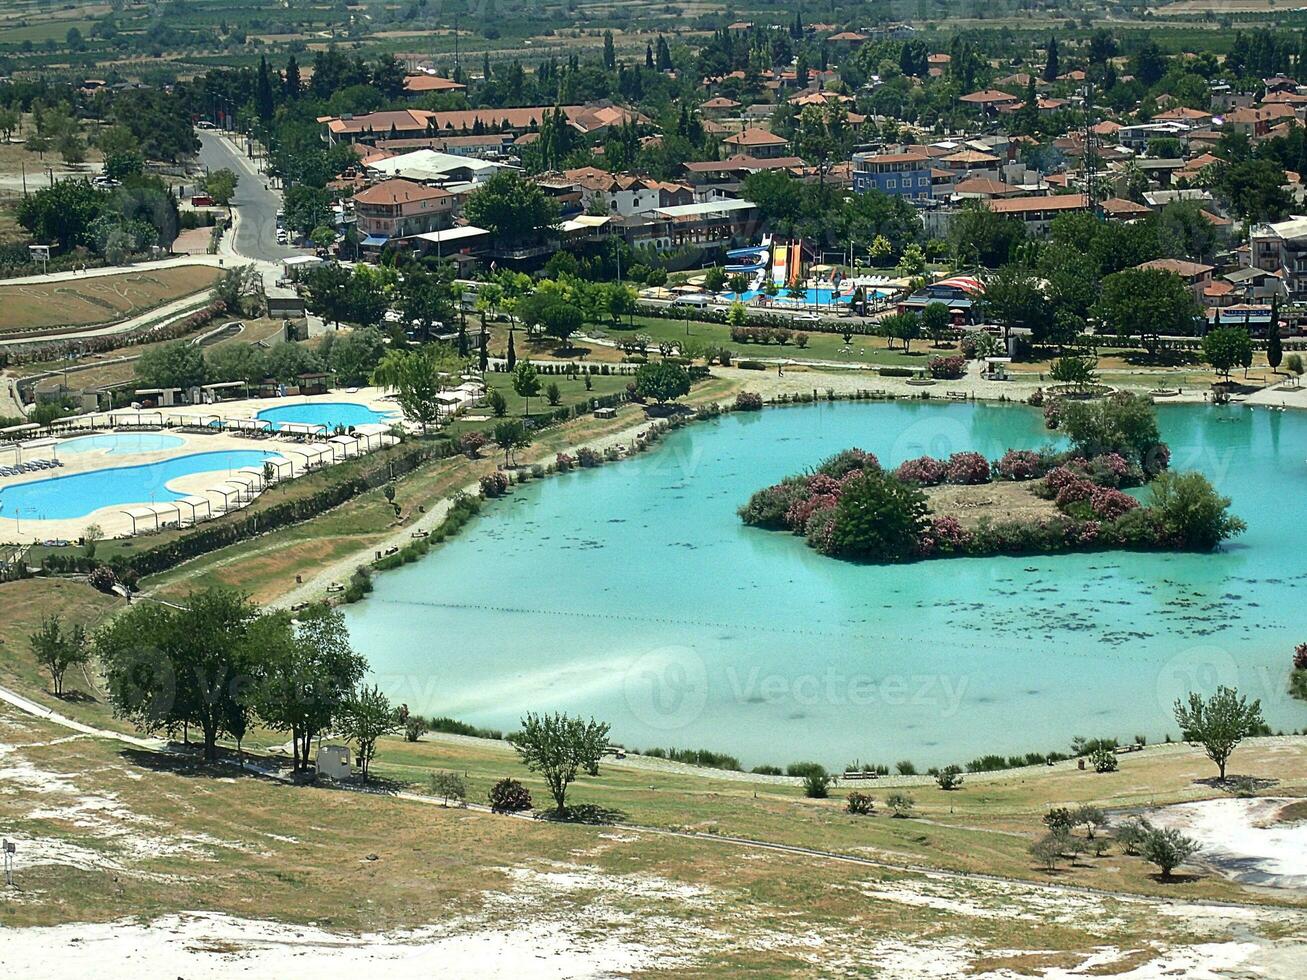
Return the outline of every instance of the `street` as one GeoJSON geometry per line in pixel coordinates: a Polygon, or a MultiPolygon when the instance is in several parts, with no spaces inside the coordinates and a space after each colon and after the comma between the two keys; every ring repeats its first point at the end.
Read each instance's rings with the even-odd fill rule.
{"type": "Polygon", "coordinates": [[[240,256],[275,263],[286,257],[305,253],[276,242],[276,213],[281,205],[281,195],[265,186],[266,179],[244,155],[233,150],[230,143],[213,131],[198,131],[201,146],[199,161],[207,170],[231,169],[239,178],[232,204],[236,212],[233,250],[240,256]]]}

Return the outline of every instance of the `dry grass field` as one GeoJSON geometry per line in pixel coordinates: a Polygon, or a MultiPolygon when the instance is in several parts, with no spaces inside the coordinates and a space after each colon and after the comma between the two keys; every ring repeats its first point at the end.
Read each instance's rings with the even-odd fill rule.
{"type": "Polygon", "coordinates": [[[118,275],[94,276],[42,283],[0,285],[0,333],[18,333],[49,327],[84,326],[116,322],[198,292],[210,286],[218,277],[220,271],[205,264],[154,270],[147,268],[118,275]]]}

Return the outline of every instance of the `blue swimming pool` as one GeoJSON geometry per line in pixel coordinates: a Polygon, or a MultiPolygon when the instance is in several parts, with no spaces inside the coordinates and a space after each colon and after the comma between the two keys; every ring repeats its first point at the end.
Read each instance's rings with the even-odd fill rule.
{"type": "Polygon", "coordinates": [[[394,414],[375,411],[362,404],[351,402],[302,402],[279,406],[259,412],[257,418],[270,421],[279,429],[284,423],[294,423],[325,426],[329,432],[339,427],[344,428],[394,420],[394,414]]]}
{"type": "Polygon", "coordinates": [[[58,454],[80,454],[90,452],[101,452],[113,455],[126,455],[161,451],[184,446],[184,440],[177,436],[154,432],[121,432],[83,436],[60,442],[57,446],[58,454]]]}
{"type": "Polygon", "coordinates": [[[252,466],[260,467],[265,460],[283,458],[277,453],[256,450],[230,450],[193,454],[148,464],[100,469],[0,487],[0,518],[37,519],[55,520],[80,518],[104,507],[136,505],[180,499],[188,494],[168,488],[168,483],[180,478],[201,473],[221,474],[252,466]]]}

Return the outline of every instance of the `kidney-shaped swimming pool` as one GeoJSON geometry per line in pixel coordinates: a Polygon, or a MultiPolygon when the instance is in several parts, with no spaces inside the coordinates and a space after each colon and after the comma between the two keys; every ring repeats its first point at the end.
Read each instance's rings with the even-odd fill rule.
{"type": "Polygon", "coordinates": [[[180,499],[188,494],[170,489],[167,484],[176,479],[201,473],[231,472],[244,467],[261,466],[265,460],[282,458],[278,453],[255,450],[225,450],[188,455],[146,464],[98,469],[0,487],[0,517],[49,520],[81,518],[105,507],[134,505],[180,499]]]}

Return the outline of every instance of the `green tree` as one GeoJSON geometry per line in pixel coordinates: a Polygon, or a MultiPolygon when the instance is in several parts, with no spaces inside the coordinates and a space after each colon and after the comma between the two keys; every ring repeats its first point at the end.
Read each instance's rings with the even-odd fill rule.
{"type": "Polygon", "coordinates": [[[528,361],[523,361],[518,363],[513,371],[511,383],[516,394],[525,400],[523,416],[529,416],[529,400],[540,393],[541,381],[537,369],[528,361]]]}
{"type": "Polygon", "coordinates": [[[922,327],[936,346],[949,337],[952,332],[952,317],[947,305],[942,302],[930,302],[923,309],[921,315],[922,327]]]}
{"type": "Polygon", "coordinates": [[[407,271],[399,295],[399,309],[405,321],[423,342],[431,340],[434,332],[448,324],[455,314],[452,284],[438,275],[417,270],[407,271]]]}
{"type": "Polygon", "coordinates": [[[913,277],[923,275],[926,270],[926,258],[921,246],[915,242],[911,242],[904,249],[896,266],[896,273],[901,276],[913,277]]]}
{"type": "Polygon", "coordinates": [[[1070,441],[1075,452],[1086,459],[1106,453],[1119,453],[1128,460],[1146,465],[1149,456],[1159,444],[1160,438],[1156,420],[1156,410],[1150,398],[1120,391],[1107,398],[1090,401],[1071,401],[1063,406],[1060,427],[1070,441]]]}
{"type": "Polygon", "coordinates": [[[1129,268],[1109,275],[1102,281],[1102,292],[1093,312],[1104,326],[1115,331],[1123,340],[1136,341],[1152,354],[1156,353],[1159,335],[1192,335],[1199,309],[1191,291],[1181,278],[1171,271],[1151,268],[1129,268]]]}
{"type": "Polygon", "coordinates": [[[1222,374],[1228,381],[1232,368],[1243,363],[1245,355],[1252,355],[1252,340],[1246,328],[1229,326],[1213,329],[1202,338],[1203,357],[1215,371],[1222,374]]]}
{"type": "Polygon", "coordinates": [[[424,434],[439,420],[442,407],[438,396],[444,391],[440,375],[456,371],[461,362],[447,345],[427,344],[415,351],[389,350],[373,370],[371,379],[373,383],[395,392],[397,401],[405,418],[420,425],[424,434]]]}
{"type": "Polygon", "coordinates": [[[187,341],[175,341],[146,350],[135,362],[134,373],[138,387],[149,388],[191,388],[206,383],[206,366],[203,352],[200,347],[187,341]]]}
{"type": "Polygon", "coordinates": [[[522,719],[521,730],[513,736],[513,744],[522,762],[530,771],[538,773],[546,782],[561,814],[566,812],[566,796],[569,785],[583,772],[592,776],[598,775],[600,761],[606,748],[610,725],[592,720],[587,721],[562,714],[538,715],[529,713],[522,719]]]}
{"type": "Polygon", "coordinates": [[[1246,528],[1245,522],[1229,514],[1230,498],[1217,493],[1205,476],[1196,472],[1177,473],[1161,472],[1150,484],[1150,514],[1168,540],[1181,547],[1199,550],[1211,550],[1228,538],[1242,533],[1246,528]]]}
{"type": "Polygon", "coordinates": [[[136,604],[96,634],[95,646],[104,670],[107,689],[116,717],[125,718],[147,733],[174,732],[187,725],[201,729],[205,761],[215,761],[217,737],[227,733],[241,740],[254,706],[248,681],[255,675],[259,655],[251,631],[259,612],[242,596],[219,588],[190,593],[176,606],[136,604]]]}
{"type": "Polygon", "coordinates": [[[1050,363],[1050,376],[1055,382],[1071,385],[1078,389],[1083,390],[1096,382],[1097,378],[1096,370],[1097,359],[1091,356],[1067,355],[1050,363]]]}
{"type": "Polygon", "coordinates": [[[520,419],[509,419],[496,424],[492,432],[492,437],[495,443],[505,453],[505,466],[512,465],[513,455],[517,449],[528,447],[531,443],[529,431],[520,419]]]}
{"type": "Polygon", "coordinates": [[[658,362],[646,363],[638,369],[635,378],[636,391],[642,397],[654,399],[660,406],[690,393],[690,378],[685,368],[679,364],[665,360],[658,362]]]}
{"type": "Polygon", "coordinates": [[[830,537],[831,553],[849,558],[876,561],[902,561],[915,554],[920,530],[928,511],[926,497],[920,490],[879,471],[868,471],[846,483],[837,505],[830,537]]]}
{"type": "Polygon", "coordinates": [[[1039,277],[1028,267],[1014,262],[1003,266],[995,273],[985,276],[982,308],[986,316],[1003,327],[1005,342],[1014,328],[1034,331],[1051,319],[1051,310],[1039,277]]]}
{"type": "Polygon", "coordinates": [[[388,699],[375,685],[370,687],[361,685],[346,698],[341,707],[337,727],[341,736],[356,745],[356,758],[359,762],[361,778],[366,782],[369,778],[371,764],[376,755],[378,739],[397,731],[399,724],[397,712],[388,699]]]}
{"type": "Polygon", "coordinates": [[[38,242],[57,246],[64,250],[80,246],[92,247],[91,230],[93,224],[109,205],[109,195],[83,180],[65,179],[31,193],[18,202],[16,213],[19,223],[30,232],[38,242]]]}
{"type": "Polygon", "coordinates": [[[920,336],[922,321],[920,315],[910,311],[895,313],[885,317],[879,324],[887,338],[903,341],[905,353],[910,352],[910,345],[913,340],[920,336]]]}
{"type": "Polygon", "coordinates": [[[366,660],[352,649],[348,629],[340,611],[321,603],[292,614],[285,610],[264,614],[255,630],[260,653],[256,691],[257,713],[267,727],[291,732],[294,770],[303,771],[309,767],[312,743],[319,734],[331,730],[343,717],[344,705],[366,670],[366,660]]]}
{"type": "Polygon", "coordinates": [[[1246,697],[1229,687],[1219,686],[1214,694],[1206,699],[1196,692],[1189,693],[1187,703],[1178,699],[1174,704],[1175,717],[1185,741],[1201,745],[1210,759],[1218,766],[1220,780],[1225,780],[1228,760],[1237,746],[1244,738],[1257,734],[1265,727],[1259,699],[1249,704],[1246,697]]]}
{"type": "Polygon", "coordinates": [[[1266,357],[1268,365],[1274,373],[1277,373],[1283,358],[1278,311],[1278,298],[1273,301],[1267,341],[1266,357]]]}
{"type": "Polygon", "coordinates": [[[1140,854],[1149,862],[1158,866],[1164,879],[1169,879],[1173,870],[1192,856],[1199,849],[1196,842],[1175,829],[1167,829],[1153,828],[1144,833],[1138,845],[1140,854]]]}
{"type": "Polygon", "coordinates": [[[205,191],[216,204],[226,207],[230,206],[239,182],[239,177],[233,170],[223,168],[209,172],[202,180],[202,185],[205,191]]]}
{"type": "Polygon", "coordinates": [[[469,195],[464,206],[464,214],[470,224],[488,230],[500,245],[508,246],[538,240],[542,234],[554,226],[558,219],[558,208],[556,202],[545,194],[538,184],[523,177],[518,171],[505,169],[498,172],[469,195]]]}
{"type": "Polygon", "coordinates": [[[40,628],[28,637],[38,664],[50,674],[54,696],[62,698],[64,693],[64,678],[68,669],[86,664],[90,658],[88,638],[82,625],[76,624],[66,628],[61,617],[57,614],[42,616],[40,628]]]}

